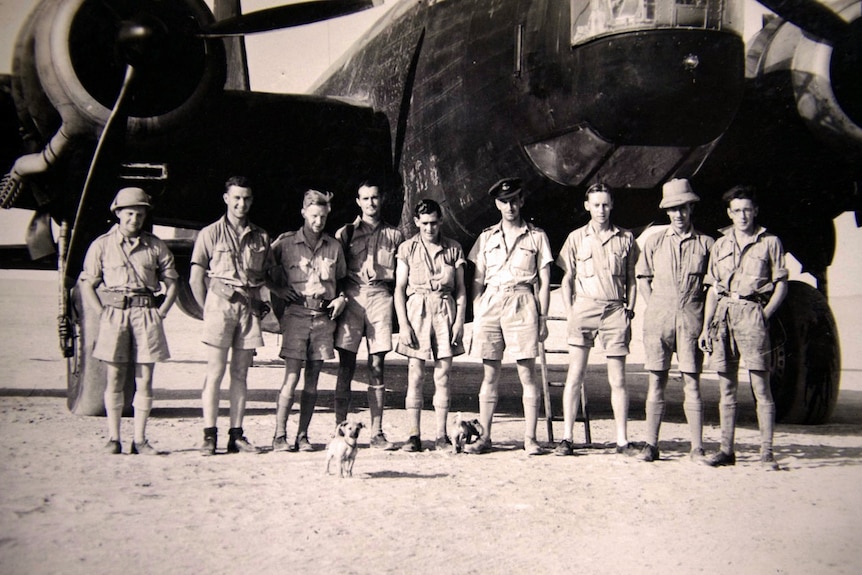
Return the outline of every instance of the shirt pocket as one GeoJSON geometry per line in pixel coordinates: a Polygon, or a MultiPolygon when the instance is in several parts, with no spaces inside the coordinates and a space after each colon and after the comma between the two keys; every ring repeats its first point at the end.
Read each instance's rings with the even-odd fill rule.
{"type": "Polygon", "coordinates": [[[769,280],[769,261],[766,255],[748,253],[744,259],[742,267],[742,270],[745,275],[755,278],[765,280],[769,280]]]}
{"type": "Polygon", "coordinates": [[[707,273],[708,254],[695,252],[691,254],[688,263],[688,275],[702,277],[707,273]]]}
{"type": "Polygon", "coordinates": [[[265,262],[266,250],[267,250],[266,246],[253,244],[248,246],[246,251],[248,264],[248,271],[258,272],[262,272],[265,262]]]}
{"type": "Polygon", "coordinates": [[[506,257],[506,251],[499,238],[495,237],[486,244],[484,249],[485,263],[486,269],[491,269],[495,270],[500,268],[504,264],[506,257]]]}
{"type": "Polygon", "coordinates": [[[595,276],[595,264],[591,248],[587,244],[577,251],[575,258],[575,267],[576,265],[575,275],[583,277],[591,277],[595,276]]]}
{"type": "Polygon", "coordinates": [[[318,270],[320,276],[320,280],[322,281],[335,280],[335,259],[325,257],[320,259],[318,270]]]}
{"type": "Polygon", "coordinates": [[[395,259],[396,255],[394,247],[382,246],[377,249],[377,265],[387,270],[394,270],[395,266],[395,259]]]}
{"type": "Polygon", "coordinates": [[[217,276],[229,275],[233,275],[235,268],[233,253],[228,245],[221,243],[217,243],[214,248],[210,268],[212,273],[217,276]]]}
{"type": "Polygon", "coordinates": [[[512,267],[523,272],[532,273],[536,267],[536,250],[530,247],[520,246],[516,246],[513,254],[512,255],[512,267]]]}
{"type": "Polygon", "coordinates": [[[626,276],[626,254],[621,251],[612,251],[608,256],[608,264],[609,270],[612,276],[626,276]]]}

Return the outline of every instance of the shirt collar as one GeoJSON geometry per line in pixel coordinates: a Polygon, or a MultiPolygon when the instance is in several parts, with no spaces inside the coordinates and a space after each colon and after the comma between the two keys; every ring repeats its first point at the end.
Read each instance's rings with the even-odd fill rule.
{"type": "MultiPolygon", "coordinates": [[[[732,225],[719,229],[718,231],[725,236],[733,237],[733,226],[732,225]]],[[[759,239],[767,230],[764,226],[758,226],[756,229],[754,234],[755,240],[759,239]]]]}

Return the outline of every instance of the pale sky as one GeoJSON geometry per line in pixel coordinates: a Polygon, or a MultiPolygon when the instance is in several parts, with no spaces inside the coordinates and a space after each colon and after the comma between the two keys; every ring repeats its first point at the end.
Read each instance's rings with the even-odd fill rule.
{"type": "MultiPolygon", "coordinates": [[[[383,5],[360,13],[325,22],[247,37],[247,47],[252,89],[260,91],[298,93],[304,92],[372,24],[397,2],[387,0],[383,5]]],[[[859,281],[862,276],[862,258],[857,257],[862,250],[862,231],[856,229],[853,214],[847,213],[836,220],[839,240],[834,262],[830,272],[830,293],[834,296],[860,294],[859,281]]],[[[24,18],[37,1],[19,0],[0,0],[0,73],[9,73],[15,39],[24,18]]],[[[21,243],[31,214],[22,210],[0,211],[0,244],[21,243]]],[[[766,11],[754,2],[747,2],[746,7],[745,35],[746,40],[760,28],[761,15],[766,11]]],[[[280,3],[276,0],[243,0],[243,10],[248,13],[280,3]]]]}

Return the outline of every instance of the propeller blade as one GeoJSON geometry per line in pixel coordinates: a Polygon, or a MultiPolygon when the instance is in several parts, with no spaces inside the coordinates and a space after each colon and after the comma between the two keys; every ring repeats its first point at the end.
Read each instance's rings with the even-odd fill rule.
{"type": "Polygon", "coordinates": [[[380,0],[317,0],[274,7],[218,21],[201,31],[198,35],[202,37],[214,37],[235,36],[263,32],[307,24],[325,20],[361,11],[380,4],[380,0]]]}
{"type": "Polygon", "coordinates": [[[115,143],[121,134],[125,131],[128,118],[125,109],[130,87],[135,77],[135,68],[131,65],[127,65],[123,83],[110,115],[101,133],[92,158],[78,204],[74,221],[70,233],[67,254],[74,254],[75,241],[78,236],[79,225],[88,194],[93,186],[100,165],[100,161],[105,149],[106,142],[115,143]]]}
{"type": "Polygon", "coordinates": [[[833,45],[838,44],[850,34],[850,24],[843,19],[835,12],[825,5],[815,0],[758,0],[762,5],[771,10],[781,17],[797,26],[803,30],[820,38],[833,45]]]}

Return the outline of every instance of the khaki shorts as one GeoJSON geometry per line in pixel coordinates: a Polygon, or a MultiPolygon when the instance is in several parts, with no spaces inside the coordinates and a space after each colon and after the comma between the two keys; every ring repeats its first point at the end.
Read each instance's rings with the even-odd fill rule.
{"type": "Polygon", "coordinates": [[[684,373],[697,374],[701,372],[703,365],[703,354],[698,345],[698,339],[702,329],[703,319],[703,302],[692,302],[679,309],[676,298],[663,298],[653,295],[650,299],[644,317],[643,339],[646,359],[644,367],[649,371],[666,371],[670,369],[672,354],[676,351],[679,370],[684,373]]]}
{"type": "Polygon", "coordinates": [[[392,350],[393,296],[385,286],[372,286],[360,288],[356,286],[347,290],[348,302],[346,307],[338,318],[335,336],[335,347],[357,354],[363,335],[366,339],[367,350],[371,354],[385,353],[392,350]]]}
{"type": "Polygon", "coordinates": [[[309,360],[329,360],[335,357],[333,344],[336,322],[329,317],[328,310],[322,312],[314,311],[299,306],[291,305],[285,311],[280,321],[282,332],[282,345],[279,356],[284,359],[309,360]]]}
{"type": "Polygon", "coordinates": [[[522,290],[512,291],[498,290],[489,287],[482,295],[478,310],[474,310],[473,334],[470,349],[471,355],[487,360],[502,360],[505,349],[515,360],[530,359],[538,357],[538,309],[536,300],[532,290],[522,290]]]}
{"type": "Polygon", "coordinates": [[[709,332],[713,350],[710,359],[710,367],[719,372],[734,372],[738,370],[740,359],[744,361],[748,370],[767,371],[771,369],[771,353],[768,323],[763,313],[763,308],[759,303],[743,300],[732,300],[723,297],[718,304],[714,320],[709,332]]]}
{"type": "Polygon", "coordinates": [[[456,304],[451,294],[430,293],[426,294],[414,293],[408,299],[406,303],[408,319],[415,333],[419,344],[418,348],[410,348],[399,341],[396,347],[396,352],[404,356],[427,360],[434,360],[455,357],[464,353],[463,342],[458,342],[458,346],[452,346],[453,328],[456,315],[456,304]]]}
{"type": "Polygon", "coordinates": [[[631,340],[631,323],[626,315],[624,306],[622,302],[611,302],[577,297],[571,308],[567,324],[567,343],[571,345],[590,348],[594,346],[596,337],[599,337],[606,355],[612,357],[625,356],[629,354],[629,344],[631,340]]]}
{"type": "Polygon", "coordinates": [[[239,302],[232,303],[212,291],[207,291],[204,310],[203,343],[224,349],[230,348],[239,349],[252,349],[264,346],[259,318],[253,315],[247,305],[239,302]]]}
{"type": "Polygon", "coordinates": [[[170,356],[161,318],[157,308],[134,307],[122,309],[105,305],[100,316],[99,329],[92,357],[111,363],[153,363],[167,360],[170,356]]]}

